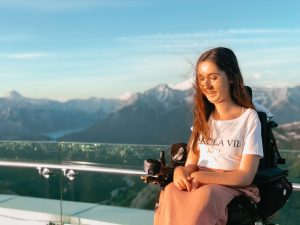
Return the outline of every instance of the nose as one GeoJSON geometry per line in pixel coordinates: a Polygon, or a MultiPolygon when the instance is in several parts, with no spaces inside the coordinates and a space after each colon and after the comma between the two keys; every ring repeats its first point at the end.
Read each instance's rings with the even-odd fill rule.
{"type": "Polygon", "coordinates": [[[209,79],[206,79],[202,81],[201,84],[202,88],[205,89],[210,89],[211,87],[211,83],[209,79]]]}

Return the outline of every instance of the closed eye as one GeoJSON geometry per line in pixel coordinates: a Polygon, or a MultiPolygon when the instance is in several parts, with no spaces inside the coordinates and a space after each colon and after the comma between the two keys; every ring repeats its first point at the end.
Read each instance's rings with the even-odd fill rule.
{"type": "Polygon", "coordinates": [[[199,80],[202,81],[206,80],[205,79],[205,77],[203,76],[199,76],[199,80]]]}
{"type": "Polygon", "coordinates": [[[218,78],[218,74],[211,74],[210,77],[211,80],[216,80],[218,78]]]}

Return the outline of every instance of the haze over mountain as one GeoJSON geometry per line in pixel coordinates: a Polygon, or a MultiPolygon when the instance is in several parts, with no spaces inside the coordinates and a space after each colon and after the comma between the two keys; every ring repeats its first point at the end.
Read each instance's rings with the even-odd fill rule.
{"type": "MultiPolygon", "coordinates": [[[[193,91],[191,83],[187,81],[181,84],[172,86],[165,84],[159,85],[143,93],[136,93],[121,99],[108,99],[92,98],[84,100],[78,99],[70,100],[66,102],[62,102],[45,99],[32,99],[24,97],[17,92],[13,91],[10,95],[4,98],[0,98],[0,138],[14,140],[46,140],[53,138],[62,137],[58,140],[71,141],[124,143],[149,144],[168,144],[180,141],[187,141],[190,131],[192,120],[193,91]],[[51,132],[61,132],[56,136],[50,136],[51,132]]],[[[289,123],[293,124],[300,120],[300,102],[296,100],[300,98],[300,86],[290,88],[281,88],[273,89],[253,88],[253,99],[260,104],[264,106],[274,114],[274,120],[280,124],[278,132],[275,130],[276,135],[279,135],[280,143],[286,145],[291,142],[296,142],[295,138],[300,133],[299,129],[290,130],[289,123]]]]}

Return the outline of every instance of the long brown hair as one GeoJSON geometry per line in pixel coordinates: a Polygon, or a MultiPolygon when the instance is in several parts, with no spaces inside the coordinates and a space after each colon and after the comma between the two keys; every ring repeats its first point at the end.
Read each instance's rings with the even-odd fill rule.
{"type": "Polygon", "coordinates": [[[196,146],[200,137],[207,141],[211,138],[211,130],[209,125],[208,120],[215,107],[205,96],[202,92],[200,88],[198,76],[198,67],[200,63],[205,61],[209,61],[215,64],[220,70],[224,71],[227,77],[230,82],[230,95],[233,101],[237,104],[242,106],[246,108],[254,108],[251,98],[244,85],[242,75],[238,63],[237,59],[233,51],[227,48],[221,47],[217,47],[209,50],[203,53],[198,60],[196,67],[196,77],[194,85],[195,90],[194,101],[194,109],[193,111],[194,115],[193,128],[191,136],[189,142],[189,146],[195,154],[199,154],[197,153],[196,146]]]}

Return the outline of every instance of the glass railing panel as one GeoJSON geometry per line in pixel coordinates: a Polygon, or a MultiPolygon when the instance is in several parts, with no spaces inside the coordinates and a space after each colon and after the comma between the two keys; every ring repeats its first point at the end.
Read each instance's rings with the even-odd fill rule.
{"type": "Polygon", "coordinates": [[[109,167],[138,169],[139,170],[143,170],[143,163],[144,159],[151,158],[159,158],[160,151],[166,151],[166,158],[170,158],[169,151],[169,146],[163,145],[144,145],[122,144],[115,144],[93,143],[64,143],[59,143],[61,150],[61,155],[62,163],[76,163],[80,164],[88,163],[96,165],[104,165],[109,167]]]}
{"type": "MultiPolygon", "coordinates": [[[[60,171],[55,170],[51,171],[51,176],[47,179],[40,175],[41,171],[36,168],[26,168],[22,167],[18,168],[6,167],[0,167],[1,191],[1,193],[12,193],[17,195],[55,199],[60,199],[60,171]]],[[[20,162],[31,163],[31,162],[44,164],[42,163],[59,164],[60,162],[60,155],[57,143],[28,142],[2,142],[0,144],[0,159],[6,161],[20,162]]]]}
{"type": "MultiPolygon", "coordinates": [[[[118,144],[98,144],[76,143],[60,143],[62,155],[62,164],[70,164],[100,166],[115,168],[129,169],[143,171],[143,161],[147,158],[159,158],[160,151],[168,152],[168,146],[138,145],[118,144]]],[[[65,200],[71,200],[87,202],[101,202],[102,204],[123,206],[130,207],[130,206],[135,207],[135,203],[130,204],[136,194],[145,188],[149,188],[140,180],[140,176],[129,176],[107,173],[87,173],[76,171],[77,175],[73,182],[65,180],[65,186],[75,194],[63,194],[65,200]]],[[[166,157],[169,157],[168,153],[166,157]]]]}
{"type": "Polygon", "coordinates": [[[32,162],[55,163],[60,163],[60,153],[57,142],[40,142],[18,141],[0,141],[0,157],[2,160],[19,161],[32,162]]]}
{"type": "MultiPolygon", "coordinates": [[[[50,221],[61,221],[61,181],[61,171],[57,170],[50,171],[51,174],[44,173],[47,178],[43,177],[38,173],[42,173],[43,168],[38,169],[33,167],[24,167],[0,166],[0,200],[1,216],[0,221],[4,224],[14,224],[12,220],[22,221],[22,224],[34,224],[43,221],[49,222],[50,221]]],[[[16,141],[12,142],[4,141],[0,141],[0,160],[4,162],[21,163],[44,163],[59,164],[60,162],[59,155],[59,150],[56,143],[26,142],[16,141]]]]}
{"type": "MultiPolygon", "coordinates": [[[[122,174],[102,173],[96,173],[76,171],[76,178],[72,181],[64,179],[63,183],[63,199],[74,201],[96,203],[100,204],[149,209],[153,209],[155,198],[152,198],[152,203],[148,197],[148,202],[142,203],[144,200],[139,201],[137,198],[137,193],[149,192],[149,195],[154,195],[158,192],[158,187],[148,186],[141,181],[140,176],[134,175],[131,176],[122,174]]],[[[70,143],[60,143],[62,164],[66,165],[70,164],[77,165],[97,166],[124,169],[143,171],[143,160],[149,158],[159,158],[160,152],[162,150],[166,152],[166,157],[169,158],[168,146],[139,145],[117,144],[70,143]]]]}
{"type": "MultiPolygon", "coordinates": [[[[96,204],[91,211],[82,209],[85,213],[76,213],[76,216],[80,216],[82,220],[95,219],[118,224],[142,224],[153,224],[153,210],[155,201],[159,192],[159,187],[155,185],[145,185],[138,174],[131,175],[127,174],[103,173],[84,171],[76,171],[75,180],[63,179],[63,215],[68,214],[68,201],[90,203],[96,204]]],[[[114,168],[131,170],[143,172],[143,163],[146,158],[159,158],[161,150],[168,152],[168,146],[134,145],[122,144],[105,144],[83,143],[60,143],[62,164],[65,165],[76,165],[114,168]]],[[[78,212],[82,206],[79,204],[78,212]]],[[[169,158],[168,153],[166,157],[169,158]]]]}
{"type": "Polygon", "coordinates": [[[153,206],[158,193],[157,187],[156,186],[151,196],[151,189],[140,181],[139,177],[130,175],[103,174],[92,172],[79,172],[74,181],[64,180],[63,185],[63,191],[62,214],[75,218],[79,218],[82,224],[84,220],[91,220],[119,224],[149,224],[153,224],[153,206]],[[146,211],[140,209],[150,209],[146,211]]]}

